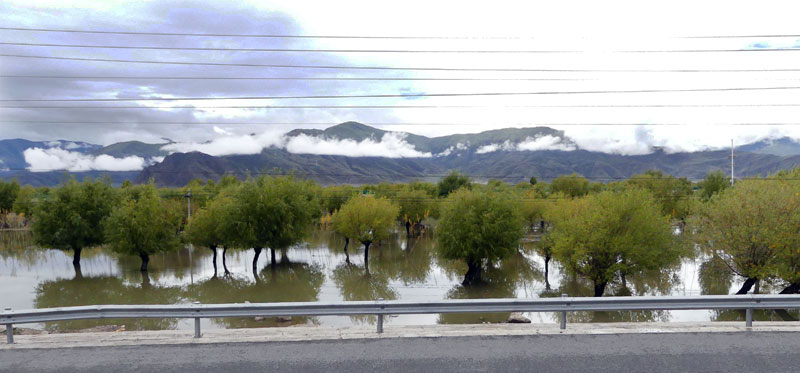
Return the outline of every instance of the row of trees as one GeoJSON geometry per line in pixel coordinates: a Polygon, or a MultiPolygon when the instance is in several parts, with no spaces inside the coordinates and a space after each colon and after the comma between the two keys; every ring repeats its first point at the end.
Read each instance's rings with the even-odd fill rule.
{"type": "MultiPolygon", "coordinates": [[[[150,185],[113,188],[105,181],[71,181],[49,191],[47,197],[35,203],[33,231],[39,245],[74,251],[74,264],[79,265],[81,248],[106,244],[115,251],[141,256],[143,271],[147,269],[148,254],[179,248],[184,241],[213,250],[215,267],[217,247],[223,247],[223,268],[227,249],[254,249],[254,272],[261,252],[269,248],[273,264],[276,250],[283,250],[301,242],[314,222],[326,221],[346,238],[345,251],[350,239],[364,244],[364,263],[368,272],[370,245],[387,237],[400,221],[409,235],[418,233],[423,225],[435,220],[438,249],[442,257],[466,263],[465,285],[480,283],[483,271],[515,254],[526,229],[534,228],[544,234],[538,246],[547,266],[551,259],[558,261],[567,271],[593,281],[596,296],[602,295],[610,281],[625,284],[626,276],[673,265],[681,256],[690,254],[692,242],[723,261],[735,273],[746,278],[744,293],[763,280],[787,282],[785,293],[800,290],[800,253],[795,249],[800,225],[796,170],[750,181],[744,181],[731,190],[721,173],[714,173],[698,184],[653,171],[609,184],[595,184],[577,175],[565,175],[548,184],[535,181],[512,185],[493,180],[484,185],[472,183],[467,176],[454,172],[438,183],[381,184],[356,187],[342,185],[323,188],[314,183],[289,176],[251,179],[243,182],[228,176],[216,183],[194,182],[186,187],[192,189],[194,212],[189,220],[183,213],[182,201],[162,197],[163,192],[150,185]],[[685,234],[674,234],[674,224],[685,228],[685,234]]],[[[177,190],[175,195],[182,199],[184,191],[177,190]]]]}

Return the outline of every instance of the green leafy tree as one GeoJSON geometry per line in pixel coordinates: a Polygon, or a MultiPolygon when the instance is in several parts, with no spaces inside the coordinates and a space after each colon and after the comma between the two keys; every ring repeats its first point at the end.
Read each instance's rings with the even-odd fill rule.
{"type": "Polygon", "coordinates": [[[29,185],[26,185],[20,189],[19,193],[13,205],[11,210],[19,214],[23,214],[27,218],[32,218],[38,193],[37,189],[29,185]]]}
{"type": "Polygon", "coordinates": [[[217,247],[223,246],[223,267],[226,275],[230,274],[227,268],[225,257],[226,252],[231,243],[236,242],[237,232],[234,223],[234,205],[231,193],[223,192],[207,203],[206,207],[201,209],[194,213],[190,219],[185,233],[189,241],[194,245],[204,247],[208,247],[213,253],[212,260],[214,271],[214,276],[217,276],[217,247]]]}
{"type": "Polygon", "coordinates": [[[682,251],[675,243],[669,217],[661,213],[661,208],[650,192],[638,188],[620,192],[602,192],[578,199],[563,201],[555,208],[548,210],[553,227],[547,239],[552,246],[553,257],[564,265],[565,269],[569,272],[584,276],[594,282],[594,296],[602,296],[608,283],[618,275],[623,278],[627,275],[647,270],[654,270],[671,264],[678,259],[682,251]]]}
{"type": "Polygon", "coordinates": [[[388,199],[366,196],[353,198],[345,203],[334,216],[333,223],[334,230],[347,237],[361,242],[365,248],[364,259],[365,267],[368,271],[369,248],[373,242],[387,238],[391,233],[391,229],[400,212],[400,208],[388,199]]]}
{"type": "Polygon", "coordinates": [[[462,174],[457,171],[453,171],[444,178],[437,184],[438,194],[439,197],[447,197],[451,193],[461,188],[471,189],[471,183],[470,178],[466,175],[462,174]]]}
{"type": "Polygon", "coordinates": [[[729,267],[733,273],[746,279],[744,284],[737,294],[745,294],[754,286],[758,286],[760,280],[778,277],[784,277],[789,283],[797,283],[800,279],[798,274],[800,255],[797,249],[800,245],[800,199],[796,183],[774,179],[740,181],[736,186],[715,196],[704,207],[698,220],[699,243],[729,267]]]}
{"type": "Polygon", "coordinates": [[[532,185],[536,185],[537,184],[537,180],[535,176],[531,176],[530,181],[529,179],[529,183],[532,185]]]}
{"type": "Polygon", "coordinates": [[[481,281],[481,274],[487,261],[496,261],[507,257],[515,251],[524,233],[524,219],[515,199],[507,193],[483,192],[461,190],[449,196],[437,228],[438,250],[441,256],[447,259],[466,260],[468,269],[462,285],[474,284],[481,281]]]}
{"type": "Polygon", "coordinates": [[[395,199],[400,207],[400,217],[406,228],[407,235],[411,236],[411,229],[416,227],[431,214],[433,201],[426,191],[422,190],[417,190],[405,189],[397,193],[395,199]]]}
{"type": "Polygon", "coordinates": [[[0,178],[0,212],[6,212],[11,210],[15,201],[16,200],[21,188],[16,179],[9,182],[4,181],[0,178]]]}
{"type": "Polygon", "coordinates": [[[300,242],[305,236],[314,220],[318,218],[321,209],[317,197],[318,187],[313,181],[298,180],[293,176],[269,177],[265,176],[243,183],[234,196],[234,205],[233,224],[238,235],[235,244],[240,247],[252,247],[255,251],[253,262],[253,273],[257,273],[257,262],[263,248],[269,248],[271,252],[271,263],[275,265],[275,249],[285,249],[300,242]]]}
{"type": "Polygon", "coordinates": [[[105,223],[105,232],[109,246],[113,251],[129,255],[138,255],[142,261],[140,269],[143,273],[147,271],[150,255],[161,252],[176,250],[181,246],[178,234],[183,216],[181,209],[175,204],[165,203],[157,193],[156,189],[151,183],[140,188],[135,198],[127,198],[119,207],[115,208],[105,223]]]}
{"type": "Polygon", "coordinates": [[[350,185],[337,185],[333,186],[329,186],[322,189],[321,198],[321,203],[323,210],[329,214],[332,214],[336,211],[349,199],[358,194],[358,190],[354,187],[350,185]]]}
{"type": "Polygon", "coordinates": [[[591,190],[591,186],[589,180],[577,174],[574,173],[570,175],[563,175],[558,177],[552,181],[550,189],[552,193],[561,193],[570,197],[573,198],[584,196],[588,194],[591,190]]]}
{"type": "Polygon", "coordinates": [[[51,191],[49,198],[40,200],[34,213],[35,219],[32,227],[35,241],[39,246],[56,249],[73,251],[73,265],[79,270],[81,252],[83,248],[102,245],[104,241],[102,225],[119,200],[118,195],[113,189],[108,180],[94,180],[86,179],[83,183],[79,183],[73,178],[51,191]]]}
{"type": "Polygon", "coordinates": [[[715,195],[727,189],[730,185],[730,180],[723,174],[721,170],[718,170],[713,172],[709,172],[699,184],[700,189],[701,187],[700,196],[704,202],[710,200],[715,195]]]}
{"type": "Polygon", "coordinates": [[[676,219],[684,219],[689,216],[691,209],[688,201],[691,199],[693,191],[691,182],[684,178],[677,178],[671,175],[665,175],[663,172],[655,170],[649,170],[644,173],[632,176],[626,183],[630,186],[642,188],[651,192],[662,208],[662,214],[668,215],[676,219]]]}

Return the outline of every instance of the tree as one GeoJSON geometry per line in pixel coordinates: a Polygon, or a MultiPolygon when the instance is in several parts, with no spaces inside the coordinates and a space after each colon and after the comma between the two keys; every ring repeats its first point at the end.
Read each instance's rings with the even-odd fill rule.
{"type": "Polygon", "coordinates": [[[314,219],[319,218],[321,209],[317,197],[317,186],[313,181],[298,180],[293,176],[270,177],[266,176],[243,183],[234,196],[234,206],[233,223],[238,236],[235,243],[241,247],[252,247],[256,253],[253,262],[253,274],[257,273],[257,262],[263,248],[269,248],[271,252],[271,264],[275,264],[275,249],[285,249],[301,241],[305,236],[314,219]]]}
{"type": "Polygon", "coordinates": [[[368,272],[369,247],[373,242],[387,238],[391,233],[391,229],[399,214],[400,208],[388,199],[364,196],[352,198],[342,206],[334,216],[333,223],[334,230],[347,237],[361,242],[365,248],[364,258],[365,268],[368,272]]]}
{"type": "Polygon", "coordinates": [[[11,210],[16,199],[20,191],[20,186],[15,179],[9,182],[6,182],[0,179],[0,212],[6,212],[11,210]]]}
{"type": "Polygon", "coordinates": [[[208,247],[213,253],[212,260],[214,271],[214,276],[217,277],[217,246],[223,246],[223,267],[226,275],[230,274],[227,268],[225,260],[225,255],[228,247],[231,243],[235,242],[237,233],[233,218],[234,210],[233,200],[230,193],[223,192],[213,199],[203,208],[194,213],[190,219],[185,233],[189,241],[195,245],[208,247]]]}
{"type": "Polygon", "coordinates": [[[701,187],[700,198],[705,202],[711,199],[710,198],[726,189],[731,185],[729,179],[723,174],[721,170],[707,173],[704,179],[699,184],[700,189],[701,187]]]}
{"type": "Polygon", "coordinates": [[[438,253],[447,259],[465,260],[468,267],[462,285],[469,285],[481,281],[481,274],[486,261],[500,260],[507,257],[515,251],[524,233],[524,219],[515,199],[507,193],[483,192],[461,190],[449,196],[437,228],[438,253]]]}
{"type": "Polygon", "coordinates": [[[50,192],[49,198],[40,200],[34,214],[35,218],[32,226],[35,242],[42,247],[73,251],[73,264],[76,270],[80,270],[80,256],[83,248],[102,245],[104,241],[102,225],[104,221],[110,214],[119,199],[117,194],[111,186],[109,180],[96,180],[86,179],[82,184],[72,178],[50,192]]]}
{"type": "Polygon", "coordinates": [[[684,178],[677,178],[671,175],[665,175],[663,172],[655,170],[649,170],[642,174],[634,175],[625,182],[630,186],[643,188],[651,192],[662,208],[662,214],[667,215],[677,219],[684,219],[690,215],[691,205],[689,202],[693,192],[691,182],[684,178]]]}
{"type": "Polygon", "coordinates": [[[23,214],[27,218],[32,217],[35,206],[35,200],[37,197],[37,189],[29,185],[27,185],[21,188],[15,200],[11,210],[18,214],[23,214]]]}
{"type": "Polygon", "coordinates": [[[461,188],[471,189],[471,183],[469,177],[456,171],[452,171],[452,172],[440,181],[437,185],[438,193],[439,197],[447,197],[451,193],[461,188]]]}
{"type": "Polygon", "coordinates": [[[791,283],[797,283],[800,279],[797,273],[800,266],[795,266],[800,260],[797,248],[800,243],[800,198],[797,194],[797,187],[788,181],[773,179],[739,181],[735,187],[714,196],[704,207],[698,220],[699,243],[727,265],[732,272],[747,279],[737,294],[745,294],[755,285],[757,293],[760,280],[783,276],[791,283]]]}
{"type": "Polygon", "coordinates": [[[115,208],[105,223],[105,232],[109,246],[114,251],[124,254],[140,256],[142,263],[139,271],[147,272],[150,254],[178,249],[180,245],[178,234],[183,216],[178,204],[165,203],[158,195],[155,187],[151,183],[139,188],[135,196],[127,198],[119,207],[115,208]]]}
{"type": "Polygon", "coordinates": [[[602,192],[577,199],[564,201],[554,208],[548,210],[553,228],[546,240],[552,245],[553,257],[564,265],[566,271],[584,276],[594,282],[594,296],[602,296],[608,283],[618,275],[624,280],[626,275],[643,271],[657,269],[675,262],[681,253],[680,247],[675,244],[669,217],[661,213],[661,208],[650,192],[638,188],[619,192],[602,192]]]}
{"type": "Polygon", "coordinates": [[[562,193],[572,198],[588,195],[591,190],[589,180],[575,173],[572,174],[559,176],[551,182],[551,193],[562,193]]]}
{"type": "Polygon", "coordinates": [[[322,191],[321,203],[324,211],[331,215],[336,211],[348,200],[354,196],[358,195],[358,190],[354,187],[350,185],[336,185],[323,188],[322,191]]]}
{"type": "Polygon", "coordinates": [[[411,229],[416,227],[431,214],[432,207],[433,203],[431,198],[425,190],[417,190],[405,189],[397,193],[395,199],[400,207],[400,217],[405,225],[408,237],[411,235],[411,229]]]}

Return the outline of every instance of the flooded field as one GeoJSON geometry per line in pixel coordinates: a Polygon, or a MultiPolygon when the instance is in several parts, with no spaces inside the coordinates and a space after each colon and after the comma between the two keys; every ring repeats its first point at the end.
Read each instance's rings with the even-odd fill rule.
{"type": "MultiPolygon", "coordinates": [[[[561,296],[592,296],[593,285],[584,279],[564,274],[557,262],[550,262],[546,277],[544,260],[533,251],[536,236],[529,236],[516,255],[495,265],[484,274],[485,284],[464,288],[460,283],[467,268],[463,263],[437,258],[433,237],[407,238],[405,234],[399,234],[371,248],[368,269],[364,267],[363,246],[350,242],[348,256],[344,251],[345,241],[340,235],[317,229],[302,244],[274,254],[274,262],[269,251],[261,255],[255,274],[252,269],[253,250],[229,250],[226,258],[227,276],[222,261],[222,249],[218,250],[218,276],[214,277],[211,251],[206,248],[185,248],[178,252],[151,256],[149,274],[143,275],[139,270],[139,257],[121,256],[99,248],[83,250],[81,271],[76,272],[71,263],[71,253],[34,247],[28,231],[8,231],[0,233],[0,306],[21,309],[100,304],[182,304],[197,301],[204,303],[370,300],[378,299],[427,300],[480,298],[531,298],[561,296]]],[[[627,278],[624,287],[621,280],[609,285],[606,295],[670,295],[733,294],[741,284],[741,280],[730,275],[728,270],[701,256],[696,258],[685,258],[671,269],[627,278]]],[[[625,312],[569,313],[569,322],[743,320],[743,311],[646,311],[642,312],[625,312]]],[[[204,328],[226,328],[284,326],[296,324],[346,325],[375,323],[375,316],[352,317],[274,318],[232,318],[203,320],[204,328]]],[[[151,319],[147,320],[93,320],[48,323],[39,327],[54,331],[82,329],[102,325],[123,325],[128,330],[159,329],[192,329],[192,320],[151,319]]],[[[486,314],[403,315],[388,318],[386,322],[393,325],[413,324],[505,322],[509,314],[486,314]]],[[[535,323],[557,322],[555,313],[528,313],[527,317],[535,323]]],[[[781,320],[773,311],[756,312],[756,319],[781,320]]],[[[773,292],[767,283],[761,286],[762,293],[773,292]]]]}

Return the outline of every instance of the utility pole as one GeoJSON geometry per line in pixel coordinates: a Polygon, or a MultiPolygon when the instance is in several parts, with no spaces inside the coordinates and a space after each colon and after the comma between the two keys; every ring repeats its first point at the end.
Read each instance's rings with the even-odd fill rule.
{"type": "Polygon", "coordinates": [[[735,159],[734,152],[734,141],[732,138],[731,143],[731,153],[730,157],[731,161],[731,187],[733,187],[735,178],[734,173],[734,157],[735,159]]]}
{"type": "Polygon", "coordinates": [[[187,199],[187,222],[191,215],[191,192],[190,188],[187,189],[187,193],[185,196],[187,199]]]}
{"type": "MultiPolygon", "coordinates": [[[[188,221],[191,216],[191,192],[190,188],[187,188],[187,193],[185,196],[187,199],[187,223],[189,222],[188,221]]],[[[193,247],[190,242],[189,247],[189,258],[190,262],[189,266],[190,272],[190,281],[192,285],[193,283],[193,260],[192,255],[193,247]]]]}

